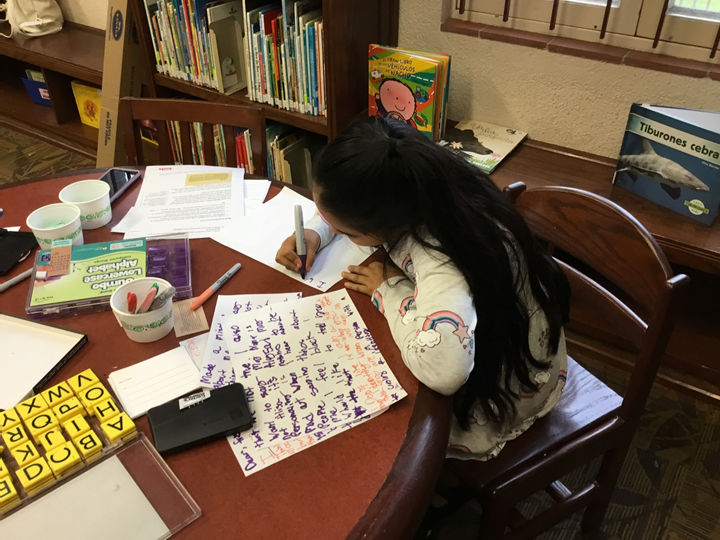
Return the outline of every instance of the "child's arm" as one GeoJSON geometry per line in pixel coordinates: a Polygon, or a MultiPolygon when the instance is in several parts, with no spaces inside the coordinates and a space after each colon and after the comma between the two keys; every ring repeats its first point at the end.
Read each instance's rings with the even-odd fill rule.
{"type": "MultiPolygon", "coordinates": [[[[306,228],[304,229],[307,253],[307,270],[310,270],[314,261],[316,253],[330,242],[335,236],[328,225],[317,214],[306,223],[306,228]]],[[[302,265],[301,261],[296,252],[296,240],[294,234],[284,240],[279,249],[276,255],[276,262],[293,271],[299,271],[302,265]]]]}
{"type": "Polygon", "coordinates": [[[400,349],[404,362],[418,379],[431,389],[446,395],[454,394],[467,379],[474,365],[474,334],[477,316],[467,282],[454,265],[445,264],[434,255],[429,254],[417,245],[408,256],[414,268],[417,283],[417,287],[407,279],[395,277],[383,282],[373,293],[373,302],[387,319],[394,339],[400,349]]]}
{"type": "Polygon", "coordinates": [[[306,227],[317,232],[321,240],[319,249],[324,248],[336,236],[331,230],[329,225],[322,219],[320,215],[316,212],[310,220],[306,223],[306,227]]]}

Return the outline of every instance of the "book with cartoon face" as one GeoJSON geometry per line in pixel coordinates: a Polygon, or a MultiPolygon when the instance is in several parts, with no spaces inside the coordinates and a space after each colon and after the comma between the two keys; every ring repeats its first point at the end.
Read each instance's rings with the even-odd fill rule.
{"type": "Polygon", "coordinates": [[[417,52],[371,44],[369,48],[369,98],[368,105],[369,115],[395,119],[409,124],[432,140],[441,136],[444,126],[450,65],[450,55],[417,52]]]}

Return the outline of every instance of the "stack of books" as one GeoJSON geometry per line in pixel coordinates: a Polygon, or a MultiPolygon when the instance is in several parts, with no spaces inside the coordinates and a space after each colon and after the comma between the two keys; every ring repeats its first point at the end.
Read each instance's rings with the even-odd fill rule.
{"type": "Polygon", "coordinates": [[[388,117],[407,122],[432,140],[442,138],[445,129],[447,100],[449,89],[451,55],[422,52],[371,44],[369,48],[369,95],[368,110],[370,116],[388,117]]]}
{"type": "Polygon", "coordinates": [[[276,179],[285,183],[308,187],[311,175],[313,156],[326,142],[322,137],[306,132],[288,127],[287,125],[270,122],[266,129],[267,165],[268,177],[276,179]]]}

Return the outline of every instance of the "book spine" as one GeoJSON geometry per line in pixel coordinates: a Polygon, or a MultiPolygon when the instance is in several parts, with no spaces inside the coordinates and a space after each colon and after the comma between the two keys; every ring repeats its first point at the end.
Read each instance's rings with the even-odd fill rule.
{"type": "Polygon", "coordinates": [[[250,66],[251,59],[253,58],[251,49],[250,32],[248,21],[247,4],[247,0],[242,0],[242,24],[243,30],[242,37],[244,66],[245,72],[246,95],[248,99],[255,101],[254,92],[254,85],[253,72],[250,66]]]}
{"type": "Polygon", "coordinates": [[[168,7],[168,13],[171,31],[173,36],[173,39],[177,53],[179,62],[178,67],[178,72],[181,78],[191,81],[190,73],[190,69],[185,52],[181,37],[180,36],[177,14],[173,6],[169,4],[168,7]]]}
{"type": "Polygon", "coordinates": [[[146,17],[149,26],[152,44],[155,57],[157,71],[161,73],[163,69],[161,57],[159,49],[159,38],[160,37],[156,36],[155,29],[153,21],[155,15],[151,15],[150,9],[148,4],[148,0],[143,1],[146,17]]]}
{"type": "Polygon", "coordinates": [[[319,55],[319,67],[318,71],[319,77],[319,88],[320,102],[319,111],[322,116],[327,116],[326,96],[325,79],[324,43],[324,24],[322,20],[318,26],[318,40],[317,40],[319,55]]]}
{"type": "Polygon", "coordinates": [[[189,0],[182,0],[182,6],[181,6],[184,25],[183,31],[186,35],[186,40],[189,50],[193,69],[195,84],[203,84],[201,68],[199,64],[199,57],[196,40],[196,36],[190,16],[189,5],[189,0]]]}
{"type": "Polygon", "coordinates": [[[255,168],[253,158],[251,142],[251,134],[249,130],[245,130],[244,135],[245,142],[244,149],[247,163],[249,171],[248,170],[249,174],[255,174],[255,168]]]}
{"type": "Polygon", "coordinates": [[[309,91],[310,97],[310,102],[311,106],[310,111],[313,115],[317,115],[317,61],[315,35],[315,23],[310,23],[308,30],[308,38],[310,53],[309,51],[310,63],[310,87],[309,91]]]}
{"type": "Polygon", "coordinates": [[[164,50],[164,42],[160,33],[158,22],[158,15],[153,15],[152,19],[152,23],[153,31],[157,37],[158,48],[160,59],[161,60],[157,67],[159,72],[165,74],[167,73],[168,66],[167,61],[165,57],[164,50]]]}
{"type": "Polygon", "coordinates": [[[310,89],[311,79],[310,74],[311,68],[309,44],[307,39],[308,29],[306,24],[302,30],[302,38],[304,58],[303,105],[303,113],[307,114],[311,112],[310,97],[310,89]]]}
{"type": "Polygon", "coordinates": [[[282,101],[280,77],[280,65],[278,49],[278,41],[279,37],[278,32],[278,18],[276,17],[271,22],[271,33],[270,38],[272,55],[271,59],[273,68],[273,86],[275,98],[275,105],[281,105],[282,101]]]}

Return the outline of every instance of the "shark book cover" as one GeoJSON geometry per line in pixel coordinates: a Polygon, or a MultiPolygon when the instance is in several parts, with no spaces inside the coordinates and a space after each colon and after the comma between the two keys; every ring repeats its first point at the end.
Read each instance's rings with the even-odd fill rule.
{"type": "Polygon", "coordinates": [[[614,184],[676,212],[701,222],[706,225],[711,225],[717,216],[720,205],[720,112],[698,110],[639,104],[635,103],[631,107],[613,181],[614,184]]]}

